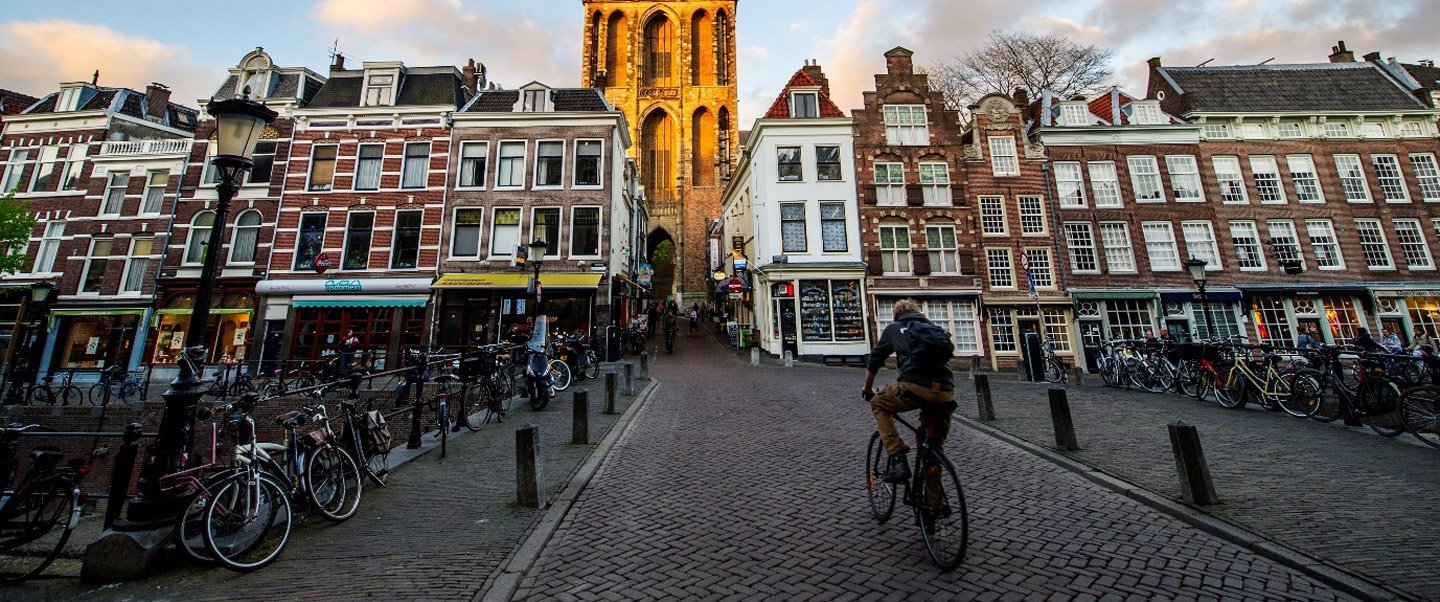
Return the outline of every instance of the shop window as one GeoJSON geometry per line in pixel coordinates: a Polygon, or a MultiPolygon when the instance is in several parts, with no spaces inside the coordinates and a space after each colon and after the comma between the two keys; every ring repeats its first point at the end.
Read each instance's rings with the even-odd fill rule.
{"type": "Polygon", "coordinates": [[[104,276],[112,250],[113,239],[109,238],[92,239],[83,277],[80,292],[98,294],[101,290],[104,276]]]}
{"type": "Polygon", "coordinates": [[[1295,340],[1283,299],[1276,297],[1260,297],[1252,300],[1252,319],[1255,325],[1261,343],[1282,346],[1289,346],[1294,344],[1295,340]]]}
{"type": "Polygon", "coordinates": [[[454,224],[452,231],[451,256],[458,258],[478,258],[480,254],[480,243],[483,214],[484,210],[479,208],[462,208],[456,210],[454,224]]]}
{"type": "Polygon", "coordinates": [[[575,186],[598,186],[602,184],[603,140],[577,140],[576,145],[575,172],[575,186]]]}
{"type": "Polygon", "coordinates": [[[56,344],[57,361],[56,366],[60,370],[104,368],[113,365],[129,365],[135,331],[139,323],[139,315],[126,314],[122,315],[99,315],[66,317],[56,344]]]}
{"type": "Polygon", "coordinates": [[[412,269],[417,267],[423,212],[416,210],[409,210],[396,212],[396,223],[392,239],[391,258],[390,269],[412,269]]]}
{"type": "Polygon", "coordinates": [[[1017,346],[1014,316],[1008,308],[989,308],[988,313],[992,347],[995,353],[1013,353],[1017,351],[1017,346]]]}
{"type": "Polygon", "coordinates": [[[1109,300],[1105,301],[1106,311],[1106,320],[1109,326],[1109,334],[1111,339],[1138,339],[1153,333],[1152,318],[1149,301],[1126,299],[1122,300],[1109,300]]]}
{"type": "Polygon", "coordinates": [[[134,237],[131,242],[130,252],[127,258],[124,275],[122,281],[121,293],[142,293],[151,261],[154,238],[150,237],[134,237]]]}
{"type": "Polygon", "coordinates": [[[1233,306],[1227,303],[1211,303],[1208,309],[1210,320],[1214,325],[1216,331],[1213,337],[1209,331],[1205,317],[1206,307],[1199,303],[1190,303],[1193,328],[1200,339],[1222,338],[1227,339],[1234,336],[1243,336],[1235,313],[1232,308],[1233,306]]]}
{"type": "Polygon", "coordinates": [[[1427,334],[1433,337],[1440,333],[1440,297],[1409,297],[1405,299],[1405,304],[1414,327],[1423,329],[1427,334]]]}
{"type": "Polygon", "coordinates": [[[1331,296],[1322,298],[1325,309],[1325,315],[1335,344],[1340,345],[1350,344],[1364,325],[1361,320],[1359,311],[1352,297],[1331,296]]]}
{"type": "Polygon", "coordinates": [[[459,178],[458,186],[462,188],[481,188],[485,187],[489,144],[489,142],[466,142],[461,144],[459,178]]]}
{"type": "Polygon", "coordinates": [[[307,186],[307,190],[312,192],[332,190],[333,184],[338,146],[334,145],[317,145],[312,149],[311,162],[307,186]]]}
{"type": "Polygon", "coordinates": [[[358,150],[353,188],[358,191],[373,191],[379,189],[383,162],[384,144],[361,144],[358,150]]]}
{"type": "Polygon", "coordinates": [[[864,333],[863,298],[860,293],[860,282],[853,280],[815,280],[811,281],[800,281],[798,290],[800,314],[800,335],[802,340],[808,342],[840,342],[861,341],[865,339],[864,333]]]}
{"type": "Polygon", "coordinates": [[[428,184],[431,144],[427,142],[410,142],[404,145],[404,158],[402,168],[402,180],[401,187],[407,189],[425,188],[428,184]]]}
{"type": "Polygon", "coordinates": [[[574,207],[572,211],[572,221],[570,255],[574,257],[599,257],[601,253],[601,209],[597,207],[574,207]]]}
{"type": "Polygon", "coordinates": [[[254,264],[256,259],[256,252],[262,218],[260,212],[253,210],[248,210],[241,213],[236,220],[235,229],[231,246],[230,263],[235,264],[254,264]]]}
{"type": "Polygon", "coordinates": [[[208,250],[215,218],[214,212],[208,211],[203,211],[194,215],[187,233],[187,242],[184,263],[188,265],[198,265],[203,264],[205,256],[208,250]]]}
{"type": "Polygon", "coordinates": [[[302,213],[293,269],[297,271],[314,269],[314,262],[316,258],[323,250],[328,213],[302,213]]]}
{"type": "Polygon", "coordinates": [[[491,244],[490,255],[494,257],[512,257],[519,243],[521,210],[517,208],[496,208],[494,212],[492,221],[491,244]]]}
{"type": "Polygon", "coordinates": [[[547,256],[553,258],[559,258],[561,254],[560,240],[561,222],[561,209],[556,207],[549,207],[545,208],[537,208],[532,211],[531,236],[531,241],[541,241],[547,244],[547,256]]]}
{"type": "Polygon", "coordinates": [[[563,182],[563,162],[565,145],[563,141],[542,141],[537,143],[537,155],[535,181],[535,187],[560,187],[563,182]]]}
{"type": "Polygon", "coordinates": [[[349,270],[368,270],[375,213],[371,212],[351,212],[348,217],[344,247],[344,259],[342,269],[349,270]]]}

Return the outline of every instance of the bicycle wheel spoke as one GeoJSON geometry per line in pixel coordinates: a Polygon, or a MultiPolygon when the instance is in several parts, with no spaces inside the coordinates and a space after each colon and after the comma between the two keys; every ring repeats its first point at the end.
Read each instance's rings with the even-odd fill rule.
{"type": "Polygon", "coordinates": [[[888,469],[888,457],[883,447],[878,433],[874,433],[871,438],[867,453],[866,474],[867,495],[872,513],[878,521],[883,522],[889,519],[893,512],[896,499],[896,485],[885,482],[884,476],[888,469]]]}

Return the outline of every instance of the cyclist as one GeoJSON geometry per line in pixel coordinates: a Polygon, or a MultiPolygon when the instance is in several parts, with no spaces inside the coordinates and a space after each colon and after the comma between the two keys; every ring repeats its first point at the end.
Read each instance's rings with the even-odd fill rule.
{"type": "Polygon", "coordinates": [[[906,458],[909,448],[898,434],[892,413],[921,409],[933,427],[934,445],[940,448],[948,435],[952,415],[956,408],[953,375],[947,364],[954,350],[950,335],[920,314],[918,303],[909,298],[895,302],[893,323],[887,327],[870,355],[863,396],[870,403],[883,444],[890,457],[890,468],[886,476],[886,482],[896,483],[906,481],[910,472],[906,458]],[[875,377],[891,354],[897,355],[898,380],[877,392],[873,388],[875,377]]]}
{"type": "Polygon", "coordinates": [[[677,334],[678,328],[677,320],[675,315],[667,310],[664,315],[663,324],[667,353],[673,354],[673,349],[677,334]]]}

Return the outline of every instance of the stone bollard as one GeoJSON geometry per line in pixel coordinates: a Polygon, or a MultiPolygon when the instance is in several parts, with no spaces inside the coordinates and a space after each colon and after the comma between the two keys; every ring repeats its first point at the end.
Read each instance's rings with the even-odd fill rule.
{"type": "Polygon", "coordinates": [[[1052,422],[1055,433],[1056,448],[1061,451],[1075,451],[1080,449],[1077,442],[1075,430],[1068,402],[1067,390],[1059,386],[1052,386],[1047,390],[1052,417],[1052,422]]]}
{"type": "Polygon", "coordinates": [[[538,428],[534,425],[527,425],[516,430],[516,453],[517,503],[522,506],[532,508],[540,508],[542,504],[539,482],[539,476],[537,460],[538,428]]]}
{"type": "Polygon", "coordinates": [[[1187,424],[1182,420],[1168,425],[1168,429],[1179,477],[1182,497],[1187,503],[1203,506],[1215,504],[1219,502],[1195,426],[1187,424]]]}
{"type": "Polygon", "coordinates": [[[589,443],[588,432],[588,391],[579,390],[574,392],[572,407],[572,444],[585,445],[589,443]]]}
{"type": "Polygon", "coordinates": [[[617,374],[612,371],[605,373],[605,381],[606,403],[604,414],[611,415],[616,414],[617,381],[617,374]]]}
{"type": "Polygon", "coordinates": [[[752,366],[760,366],[761,360],[760,349],[757,347],[752,347],[750,355],[750,362],[752,366]]]}
{"type": "Polygon", "coordinates": [[[1018,361],[1017,368],[1017,380],[1020,382],[1029,382],[1027,362],[1023,358],[1018,361]]]}
{"type": "Polygon", "coordinates": [[[980,372],[981,360],[979,356],[975,356],[970,359],[969,376],[970,381],[976,380],[977,376],[980,372]]]}
{"type": "Polygon", "coordinates": [[[626,396],[634,396],[634,390],[633,386],[635,366],[633,362],[626,362],[624,365],[624,392],[626,396]]]}
{"type": "Polygon", "coordinates": [[[980,374],[975,377],[975,386],[977,398],[978,410],[978,420],[987,422],[996,420],[992,399],[990,386],[987,375],[980,374]]]}
{"type": "Polygon", "coordinates": [[[1085,370],[1080,366],[1075,366],[1073,369],[1073,380],[1076,387],[1084,387],[1084,378],[1085,370]]]}
{"type": "Polygon", "coordinates": [[[642,352],[640,355],[640,362],[641,378],[648,379],[650,370],[650,352],[642,352]]]}
{"type": "Polygon", "coordinates": [[[794,363],[794,357],[793,352],[789,351],[784,351],[784,365],[787,369],[793,367],[794,363]]]}

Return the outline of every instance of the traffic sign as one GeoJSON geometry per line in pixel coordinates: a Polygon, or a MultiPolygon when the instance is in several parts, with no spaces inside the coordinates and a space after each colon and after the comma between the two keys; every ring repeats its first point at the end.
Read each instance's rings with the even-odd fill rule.
{"type": "Polygon", "coordinates": [[[315,257],[313,261],[313,268],[316,273],[320,274],[324,273],[333,266],[333,264],[327,253],[322,252],[315,257]]]}

